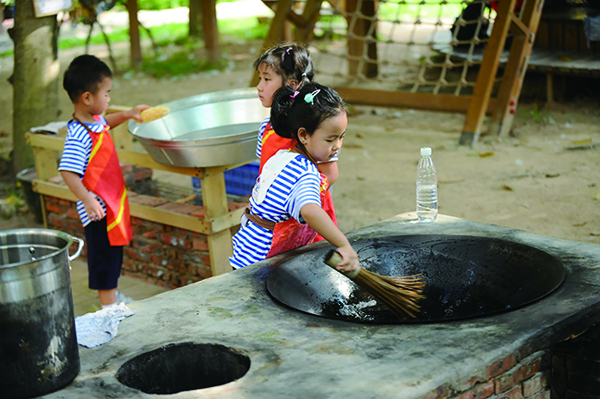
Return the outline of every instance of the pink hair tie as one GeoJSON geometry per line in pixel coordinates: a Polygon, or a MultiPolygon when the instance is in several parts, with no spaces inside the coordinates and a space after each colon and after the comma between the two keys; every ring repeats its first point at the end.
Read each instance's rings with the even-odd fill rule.
{"type": "Polygon", "coordinates": [[[291,98],[295,99],[296,95],[299,94],[299,91],[295,91],[293,95],[290,95],[291,98]]]}

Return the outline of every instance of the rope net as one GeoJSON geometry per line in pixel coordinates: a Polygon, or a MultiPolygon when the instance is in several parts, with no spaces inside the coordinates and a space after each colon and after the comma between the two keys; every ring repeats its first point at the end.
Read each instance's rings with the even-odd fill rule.
{"type": "Polygon", "coordinates": [[[339,87],[355,87],[384,90],[394,90],[438,94],[471,94],[476,81],[478,68],[473,68],[481,63],[496,12],[491,9],[489,0],[346,0],[346,10],[338,7],[336,0],[332,0],[333,8],[327,1],[322,4],[321,14],[314,31],[315,36],[310,48],[318,78],[321,83],[339,87]]]}

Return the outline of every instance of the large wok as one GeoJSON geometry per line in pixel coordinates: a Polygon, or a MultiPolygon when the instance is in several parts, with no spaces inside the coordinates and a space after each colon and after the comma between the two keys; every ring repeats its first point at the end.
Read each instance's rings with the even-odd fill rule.
{"type": "Polygon", "coordinates": [[[422,310],[415,319],[399,319],[392,313],[380,305],[350,280],[324,264],[323,259],[329,248],[318,249],[301,254],[283,263],[271,272],[267,280],[268,291],[275,299],[292,308],[323,317],[353,321],[384,323],[416,323],[462,319],[503,312],[529,304],[551,293],[563,282],[566,273],[560,262],[552,256],[538,249],[525,245],[498,239],[481,237],[412,235],[360,240],[352,243],[358,254],[362,267],[382,275],[399,276],[423,273],[426,286],[424,292],[426,298],[421,302],[422,310]]]}

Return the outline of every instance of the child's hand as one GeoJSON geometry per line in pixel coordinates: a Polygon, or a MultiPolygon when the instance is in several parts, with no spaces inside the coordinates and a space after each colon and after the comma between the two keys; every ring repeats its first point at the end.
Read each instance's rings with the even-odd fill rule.
{"type": "Polygon", "coordinates": [[[151,106],[143,104],[141,104],[134,107],[128,111],[130,118],[135,119],[138,123],[142,123],[143,121],[140,116],[140,112],[146,109],[151,108],[151,106]]]}
{"type": "Polygon", "coordinates": [[[104,211],[102,207],[98,201],[94,197],[90,195],[89,198],[84,201],[82,201],[87,214],[90,220],[97,221],[101,220],[105,216],[104,211]]]}
{"type": "Polygon", "coordinates": [[[358,256],[350,244],[344,246],[336,248],[343,259],[338,265],[337,269],[341,271],[348,272],[352,272],[358,270],[360,266],[359,265],[358,256]]]}

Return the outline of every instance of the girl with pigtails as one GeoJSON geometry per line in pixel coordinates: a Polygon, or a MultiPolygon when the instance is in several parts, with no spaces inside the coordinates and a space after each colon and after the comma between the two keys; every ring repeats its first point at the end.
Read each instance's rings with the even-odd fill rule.
{"type": "Polygon", "coordinates": [[[314,83],[307,83],[295,90],[289,86],[282,86],[275,94],[271,109],[271,124],[276,133],[281,137],[293,140],[294,146],[289,149],[280,149],[266,161],[253,189],[248,208],[240,229],[233,238],[233,255],[230,259],[231,266],[237,269],[266,259],[270,252],[277,229],[293,218],[301,226],[307,225],[336,247],[343,259],[338,268],[343,271],[353,271],[358,269],[358,257],[348,240],[321,206],[321,195],[322,177],[317,165],[321,162],[329,162],[340,152],[347,127],[347,114],[343,101],[333,89],[314,83]]]}
{"type": "MultiPolygon", "coordinates": [[[[311,82],[314,76],[314,70],[311,57],[307,49],[301,45],[293,43],[284,43],[268,50],[256,60],[254,65],[259,75],[259,81],[257,88],[260,101],[264,107],[272,107],[274,93],[285,85],[297,91],[306,84],[311,82]]],[[[291,218],[286,222],[279,226],[275,232],[267,258],[286,251],[325,239],[307,225],[299,224],[295,219],[291,218]]],[[[291,149],[295,147],[295,139],[278,135],[273,129],[269,117],[260,125],[256,153],[260,160],[259,174],[268,160],[281,149],[291,149]]],[[[320,189],[322,206],[335,225],[337,224],[330,188],[338,177],[337,155],[331,159],[317,164],[317,168],[321,174],[321,184],[320,189]]]]}

